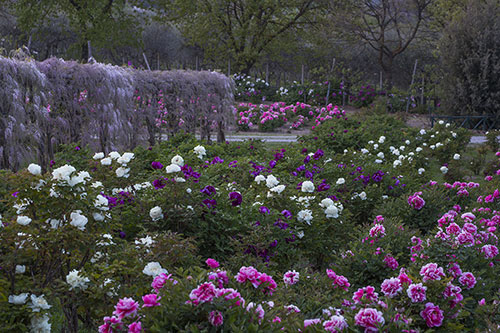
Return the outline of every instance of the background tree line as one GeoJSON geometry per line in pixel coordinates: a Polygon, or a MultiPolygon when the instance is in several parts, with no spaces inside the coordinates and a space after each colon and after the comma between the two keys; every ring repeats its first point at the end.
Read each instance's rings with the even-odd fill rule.
{"type": "Polygon", "coordinates": [[[2,0],[0,7],[0,51],[4,55],[24,45],[38,61],[52,56],[87,61],[90,41],[92,55],[97,61],[120,65],[130,63],[134,66],[146,68],[146,58],[151,69],[163,68],[217,69],[225,73],[243,73],[267,78],[276,86],[295,80],[324,80],[335,76],[351,80],[355,83],[376,85],[379,90],[407,90],[411,84],[416,59],[418,64],[414,82],[415,94],[423,82],[427,92],[440,96],[446,111],[458,114],[496,114],[500,101],[500,77],[499,0],[218,0],[46,0],[2,0]]]}

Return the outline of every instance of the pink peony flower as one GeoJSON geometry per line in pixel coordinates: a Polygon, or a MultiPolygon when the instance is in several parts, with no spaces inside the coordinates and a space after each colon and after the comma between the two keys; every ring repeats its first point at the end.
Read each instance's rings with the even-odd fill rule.
{"type": "Polygon", "coordinates": [[[110,317],[104,317],[104,324],[100,326],[99,327],[99,333],[113,333],[113,330],[120,330],[123,328],[123,324],[121,321],[121,319],[114,316],[110,317]]]}
{"type": "Polygon", "coordinates": [[[264,285],[264,289],[263,291],[265,294],[272,295],[273,291],[276,289],[277,285],[273,278],[265,273],[260,273],[259,278],[258,276],[259,285],[263,284],[264,285]]]}
{"type": "Polygon", "coordinates": [[[215,259],[209,258],[206,260],[206,264],[211,268],[218,268],[219,266],[219,261],[218,263],[215,259]]]}
{"type": "Polygon", "coordinates": [[[195,305],[195,306],[202,303],[211,302],[216,295],[217,292],[217,288],[211,283],[204,283],[200,285],[197,288],[192,290],[189,296],[191,300],[187,302],[189,302],[195,305]]]}
{"type": "MultiPolygon", "coordinates": [[[[166,275],[168,274],[162,273],[155,277],[151,285],[154,290],[158,293],[160,289],[162,289],[167,280],[172,280],[171,278],[172,274],[166,275]]],[[[173,284],[175,284],[178,282],[174,280],[173,279],[173,284]]]]}
{"type": "Polygon", "coordinates": [[[369,232],[370,237],[375,238],[381,237],[379,238],[381,238],[385,236],[386,235],[386,231],[384,226],[380,224],[377,224],[371,228],[369,232]]]}
{"type": "Polygon", "coordinates": [[[371,286],[367,286],[362,288],[361,288],[356,291],[353,296],[353,299],[355,303],[361,303],[363,299],[370,302],[376,302],[378,299],[378,293],[374,292],[375,288],[371,286]]]}
{"type": "Polygon", "coordinates": [[[495,257],[499,254],[499,252],[498,248],[494,245],[484,245],[481,249],[481,251],[484,255],[486,259],[491,259],[495,257]]]}
{"type": "Polygon", "coordinates": [[[407,290],[407,293],[409,297],[413,303],[422,302],[426,300],[426,293],[427,287],[422,284],[423,283],[420,283],[416,284],[410,284],[407,290]]]}
{"type": "Polygon", "coordinates": [[[291,305],[285,306],[284,306],[287,311],[287,315],[288,315],[292,313],[299,313],[301,312],[299,308],[296,306],[292,304],[291,305]]]}
{"type": "Polygon", "coordinates": [[[381,312],[373,308],[364,308],[359,311],[355,316],[355,325],[365,328],[365,332],[378,332],[378,327],[382,326],[385,322],[381,312]]]}
{"type": "Polygon", "coordinates": [[[461,293],[462,289],[461,288],[450,283],[448,283],[443,293],[444,298],[452,298],[450,301],[450,308],[454,308],[457,304],[463,300],[463,296],[461,293]]]}
{"type": "Polygon", "coordinates": [[[428,303],[425,305],[425,309],[420,312],[421,317],[425,320],[428,327],[438,327],[442,325],[442,322],[444,317],[443,312],[439,307],[440,306],[436,306],[432,303],[428,303]]]}
{"type": "Polygon", "coordinates": [[[399,279],[397,278],[391,278],[383,281],[381,285],[381,289],[385,296],[392,298],[398,294],[402,289],[401,283],[399,279]]]}
{"type": "Polygon", "coordinates": [[[444,269],[440,267],[439,268],[437,264],[433,263],[429,263],[421,268],[420,273],[420,274],[423,278],[424,283],[425,282],[431,280],[441,280],[441,277],[445,277],[443,270],[444,269]]]}
{"type": "Polygon", "coordinates": [[[144,303],[142,307],[149,307],[160,306],[161,304],[157,302],[162,298],[155,294],[148,294],[141,297],[144,303]]]}
{"type": "Polygon", "coordinates": [[[131,298],[124,298],[119,300],[119,301],[115,307],[115,311],[113,312],[119,319],[123,319],[125,317],[134,316],[136,315],[139,308],[139,304],[131,298]]]}
{"type": "Polygon", "coordinates": [[[419,196],[423,193],[421,192],[416,192],[408,198],[408,204],[413,208],[417,210],[418,210],[422,209],[425,205],[425,203],[424,199],[419,196]]]}
{"type": "Polygon", "coordinates": [[[294,270],[293,271],[289,271],[284,274],[283,279],[284,283],[287,285],[292,285],[296,284],[299,280],[299,276],[300,274],[294,270]]]}
{"type": "Polygon", "coordinates": [[[128,333],[140,333],[142,330],[142,326],[141,322],[132,322],[128,327],[128,333]]]}
{"type": "Polygon", "coordinates": [[[209,272],[208,275],[208,279],[210,280],[214,280],[218,282],[218,286],[219,288],[223,288],[224,284],[227,284],[229,281],[229,279],[226,271],[217,270],[217,272],[209,272]]]}
{"type": "Polygon", "coordinates": [[[451,235],[453,234],[455,235],[460,233],[461,229],[457,224],[453,222],[454,223],[449,223],[451,224],[446,227],[446,232],[451,235]]]}
{"type": "Polygon", "coordinates": [[[339,332],[345,329],[347,329],[348,325],[344,317],[340,315],[333,315],[330,319],[324,322],[323,325],[324,329],[329,332],[339,332]]]}
{"type": "Polygon", "coordinates": [[[387,267],[392,268],[390,269],[395,270],[398,268],[399,264],[395,258],[389,255],[386,255],[384,258],[384,262],[385,262],[387,267]]]}
{"type": "Polygon", "coordinates": [[[463,226],[463,230],[464,230],[472,234],[474,234],[477,232],[477,228],[476,225],[466,222],[463,226]]]}
{"type": "Polygon", "coordinates": [[[337,285],[339,287],[346,291],[348,291],[349,286],[350,288],[350,283],[349,283],[347,278],[341,275],[337,275],[334,280],[334,285],[336,289],[337,285]]]}
{"type": "Polygon", "coordinates": [[[218,288],[216,297],[224,297],[225,300],[234,300],[236,299],[235,305],[238,306],[244,306],[245,302],[246,301],[242,298],[240,293],[236,290],[232,288],[225,288],[223,289],[219,289],[218,288]]]}
{"type": "Polygon", "coordinates": [[[219,311],[211,311],[208,318],[211,325],[218,327],[222,325],[223,323],[223,317],[221,312],[219,311]]]}
{"type": "Polygon", "coordinates": [[[472,289],[474,287],[476,283],[476,279],[472,273],[470,272],[466,272],[462,274],[459,279],[459,282],[468,289],[472,289]]]}
{"type": "Polygon", "coordinates": [[[464,230],[462,230],[462,231],[456,238],[458,243],[466,247],[470,247],[474,245],[474,235],[464,230]]]}
{"type": "Polygon", "coordinates": [[[236,280],[240,283],[244,283],[248,281],[256,288],[260,285],[260,281],[258,281],[260,274],[256,269],[252,267],[253,266],[247,267],[243,266],[235,277],[236,280]]]}
{"type": "Polygon", "coordinates": [[[458,263],[453,263],[453,265],[448,269],[448,273],[452,276],[454,277],[452,278],[456,278],[461,275],[462,275],[462,271],[458,263]]]}
{"type": "Polygon", "coordinates": [[[304,320],[304,327],[309,327],[307,326],[315,325],[321,323],[321,319],[316,318],[314,319],[308,319],[304,320]]]}

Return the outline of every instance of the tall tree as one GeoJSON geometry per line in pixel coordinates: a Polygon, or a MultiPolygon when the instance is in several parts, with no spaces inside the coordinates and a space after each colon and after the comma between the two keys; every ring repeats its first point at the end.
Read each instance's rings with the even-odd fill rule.
{"type": "Polygon", "coordinates": [[[112,47],[115,45],[132,45],[137,44],[139,34],[131,34],[129,27],[136,25],[137,17],[130,10],[126,10],[128,1],[124,0],[46,0],[42,1],[34,0],[21,0],[15,1],[11,0],[10,3],[15,12],[21,27],[30,35],[36,32],[38,26],[47,21],[59,16],[64,16],[68,18],[70,26],[77,36],[77,41],[78,57],[82,60],[86,60],[88,56],[88,41],[91,41],[93,46],[100,47],[112,47]]]}
{"type": "Polygon", "coordinates": [[[343,35],[364,42],[377,52],[377,59],[386,79],[389,89],[393,83],[393,64],[396,57],[404,52],[415,39],[426,17],[426,9],[434,0],[354,0],[345,1],[341,4],[334,3],[330,11],[336,28],[340,28],[343,35]]]}
{"type": "Polygon", "coordinates": [[[205,56],[214,61],[223,58],[232,58],[232,68],[247,74],[273,41],[291,29],[299,29],[309,24],[314,20],[314,16],[323,8],[323,0],[173,0],[171,1],[159,1],[167,11],[168,17],[174,19],[185,36],[190,42],[203,48],[205,52],[205,56]]]}

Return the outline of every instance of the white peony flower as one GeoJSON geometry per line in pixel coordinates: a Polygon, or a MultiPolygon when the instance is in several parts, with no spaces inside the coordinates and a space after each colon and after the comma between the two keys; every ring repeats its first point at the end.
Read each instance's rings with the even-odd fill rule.
{"type": "Polygon", "coordinates": [[[78,174],[73,176],[68,180],[68,184],[72,187],[79,184],[85,184],[87,180],[91,179],[91,178],[90,174],[86,171],[80,171],[78,174]]]}
{"type": "Polygon", "coordinates": [[[345,179],[343,178],[338,178],[337,182],[335,183],[338,185],[346,184],[345,183],[345,179]]]}
{"type": "Polygon", "coordinates": [[[10,295],[7,302],[17,305],[25,304],[27,300],[28,294],[29,293],[22,293],[18,295],[10,295]]]}
{"type": "Polygon", "coordinates": [[[148,235],[149,236],[147,236],[143,238],[138,239],[140,240],[135,240],[135,244],[138,245],[143,245],[147,247],[151,246],[155,242],[152,238],[152,237],[148,235]]]}
{"type": "Polygon", "coordinates": [[[363,154],[368,154],[369,152],[369,150],[365,148],[362,148],[361,151],[363,154]]]}
{"type": "Polygon", "coordinates": [[[156,221],[162,219],[164,216],[162,212],[162,208],[158,206],[156,206],[151,209],[149,214],[153,221],[156,221]]]}
{"type": "Polygon", "coordinates": [[[179,166],[180,167],[184,166],[184,160],[181,156],[177,155],[175,156],[171,159],[171,163],[179,166]]]}
{"type": "Polygon", "coordinates": [[[383,161],[379,159],[376,159],[374,162],[378,164],[384,163],[383,162],[383,161]]]}
{"type": "Polygon", "coordinates": [[[130,152],[125,152],[122,156],[117,159],[117,163],[122,164],[120,165],[125,165],[129,163],[134,157],[134,153],[130,152]]]}
{"type": "Polygon", "coordinates": [[[33,303],[29,305],[33,312],[40,312],[40,309],[45,310],[47,310],[51,308],[51,307],[45,299],[43,293],[42,295],[37,297],[36,295],[32,294],[31,295],[31,303],[33,303]]]}
{"type": "Polygon", "coordinates": [[[116,159],[120,158],[120,154],[118,152],[114,151],[112,152],[111,152],[107,155],[112,159],[118,160],[116,159]]]}
{"type": "Polygon", "coordinates": [[[104,157],[105,156],[103,152],[99,152],[97,154],[96,152],[93,156],[93,159],[96,160],[103,159],[104,157]]]}
{"type": "Polygon", "coordinates": [[[362,192],[358,195],[361,200],[365,200],[367,199],[367,195],[364,191],[362,192]]]}
{"type": "Polygon", "coordinates": [[[448,172],[448,168],[446,166],[442,166],[440,169],[440,171],[444,174],[446,174],[448,172]]]}
{"type": "Polygon", "coordinates": [[[32,219],[26,216],[17,216],[17,223],[21,225],[25,226],[31,223],[32,221],[32,219]]]}
{"type": "Polygon", "coordinates": [[[70,286],[70,290],[72,290],[77,288],[85,290],[88,286],[87,287],[87,283],[91,281],[86,277],[80,276],[80,272],[79,271],[75,269],[70,272],[66,277],[66,281],[70,286]]]}
{"type": "Polygon", "coordinates": [[[147,264],[143,270],[143,273],[149,276],[155,277],[163,273],[168,274],[168,272],[167,270],[162,268],[160,264],[157,262],[151,262],[147,264]]]}
{"type": "Polygon", "coordinates": [[[105,217],[105,216],[99,213],[95,213],[94,211],[93,215],[93,219],[96,221],[104,221],[105,217]]]}
{"type": "Polygon", "coordinates": [[[50,333],[51,331],[51,325],[49,322],[49,317],[46,313],[42,316],[35,316],[31,318],[31,332],[34,333],[50,333]]]}
{"type": "Polygon", "coordinates": [[[378,158],[383,159],[385,158],[383,157],[385,157],[383,152],[379,152],[377,155],[378,158]]]}
{"type": "Polygon", "coordinates": [[[336,205],[330,205],[332,206],[328,206],[325,210],[325,213],[327,218],[338,218],[339,216],[339,210],[336,205]]]}
{"type": "Polygon", "coordinates": [[[166,171],[167,173],[171,173],[180,172],[181,170],[180,166],[176,164],[172,164],[166,167],[166,171]]]}
{"type": "Polygon", "coordinates": [[[425,129],[421,129],[420,132],[421,135],[425,135],[426,133],[425,129]]]}
{"type": "Polygon", "coordinates": [[[107,166],[111,165],[112,161],[113,160],[109,157],[105,157],[107,158],[104,158],[99,162],[103,165],[107,166]]]}
{"type": "Polygon", "coordinates": [[[315,188],[313,182],[309,181],[305,181],[302,183],[301,190],[303,192],[307,192],[311,193],[314,192],[315,188]]]}
{"type": "Polygon", "coordinates": [[[297,218],[299,221],[303,221],[306,222],[309,226],[311,223],[312,218],[313,220],[312,211],[310,210],[302,210],[297,214],[297,218]]]}
{"type": "Polygon", "coordinates": [[[118,167],[115,172],[117,177],[120,178],[128,178],[129,176],[129,174],[130,168],[118,167]]]}
{"type": "Polygon", "coordinates": [[[77,228],[82,231],[85,230],[85,226],[88,222],[88,218],[83,215],[81,215],[81,211],[79,210],[76,211],[71,213],[70,216],[71,222],[70,220],[70,225],[71,225],[77,228]]]}
{"type": "Polygon", "coordinates": [[[274,175],[268,175],[266,180],[266,184],[268,188],[272,188],[278,185],[280,183],[274,175]]]}
{"type": "Polygon", "coordinates": [[[319,205],[324,208],[326,208],[330,206],[334,205],[334,204],[333,200],[329,198],[324,198],[326,199],[323,199],[319,205]]]}
{"type": "Polygon", "coordinates": [[[280,185],[276,186],[270,189],[271,192],[274,192],[280,194],[285,189],[285,185],[280,185]]]}
{"type": "Polygon", "coordinates": [[[25,273],[26,269],[26,266],[24,265],[16,265],[15,272],[17,274],[21,274],[25,273]]]}
{"type": "Polygon", "coordinates": [[[256,184],[260,184],[262,181],[266,181],[266,177],[262,175],[257,175],[259,176],[256,176],[254,180],[256,180],[254,181],[258,183],[256,184]]]}
{"type": "Polygon", "coordinates": [[[187,188],[186,191],[189,195],[192,191],[191,188],[187,188]]]}
{"type": "Polygon", "coordinates": [[[69,165],[64,165],[52,171],[53,180],[60,181],[64,181],[69,182],[71,173],[75,172],[76,170],[73,166],[69,165]]]}
{"type": "Polygon", "coordinates": [[[394,168],[402,164],[401,160],[397,159],[399,160],[395,160],[393,163],[393,166],[394,168]]]}
{"type": "Polygon", "coordinates": [[[406,140],[405,143],[406,145],[410,145],[411,141],[410,143],[410,140],[406,140]]]}
{"type": "Polygon", "coordinates": [[[417,152],[421,152],[423,149],[420,147],[418,147],[414,150],[417,152]]]}
{"type": "Polygon", "coordinates": [[[378,141],[381,145],[382,144],[384,143],[386,138],[384,137],[386,136],[381,136],[378,141]]]}
{"type": "Polygon", "coordinates": [[[195,147],[194,148],[193,150],[195,154],[197,154],[199,159],[203,159],[203,158],[206,154],[206,150],[203,146],[199,145],[195,147]]]}
{"type": "Polygon", "coordinates": [[[460,160],[461,157],[460,154],[456,153],[455,155],[454,153],[453,159],[456,160],[460,160]]]}
{"type": "Polygon", "coordinates": [[[52,229],[56,229],[62,225],[61,221],[57,219],[50,219],[50,218],[46,220],[47,221],[45,222],[50,224],[52,229]]]}
{"type": "Polygon", "coordinates": [[[419,176],[420,175],[425,172],[425,169],[423,168],[419,168],[418,171],[419,176]]]}
{"type": "Polygon", "coordinates": [[[100,194],[98,194],[94,204],[95,207],[100,210],[105,211],[109,210],[108,203],[108,199],[102,195],[100,194]]]}
{"type": "Polygon", "coordinates": [[[34,175],[40,175],[41,173],[41,167],[38,165],[33,163],[29,165],[28,168],[27,168],[30,173],[34,175]]]}

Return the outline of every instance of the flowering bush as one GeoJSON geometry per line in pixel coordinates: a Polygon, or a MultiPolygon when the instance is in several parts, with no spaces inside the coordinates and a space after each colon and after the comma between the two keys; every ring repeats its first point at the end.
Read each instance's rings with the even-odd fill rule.
{"type": "Polygon", "coordinates": [[[328,330],[383,330],[392,331],[437,329],[462,331],[497,329],[499,300],[498,290],[500,171],[494,170],[485,178],[467,174],[470,180],[451,179],[456,153],[463,157],[463,136],[450,126],[426,131],[411,130],[392,118],[380,116],[352,119],[339,112],[316,126],[311,135],[303,137],[299,143],[279,149],[268,149],[259,141],[204,146],[187,133],[150,148],[138,148],[131,152],[91,153],[85,146],[73,151],[71,165],[65,160],[71,151],[55,160],[47,173],[34,162],[18,173],[0,172],[0,293],[7,301],[0,304],[0,320],[10,331],[76,331],[82,329],[120,332],[199,330],[269,331],[328,330]],[[448,163],[446,175],[438,170],[443,166],[441,159],[448,163]]]}

